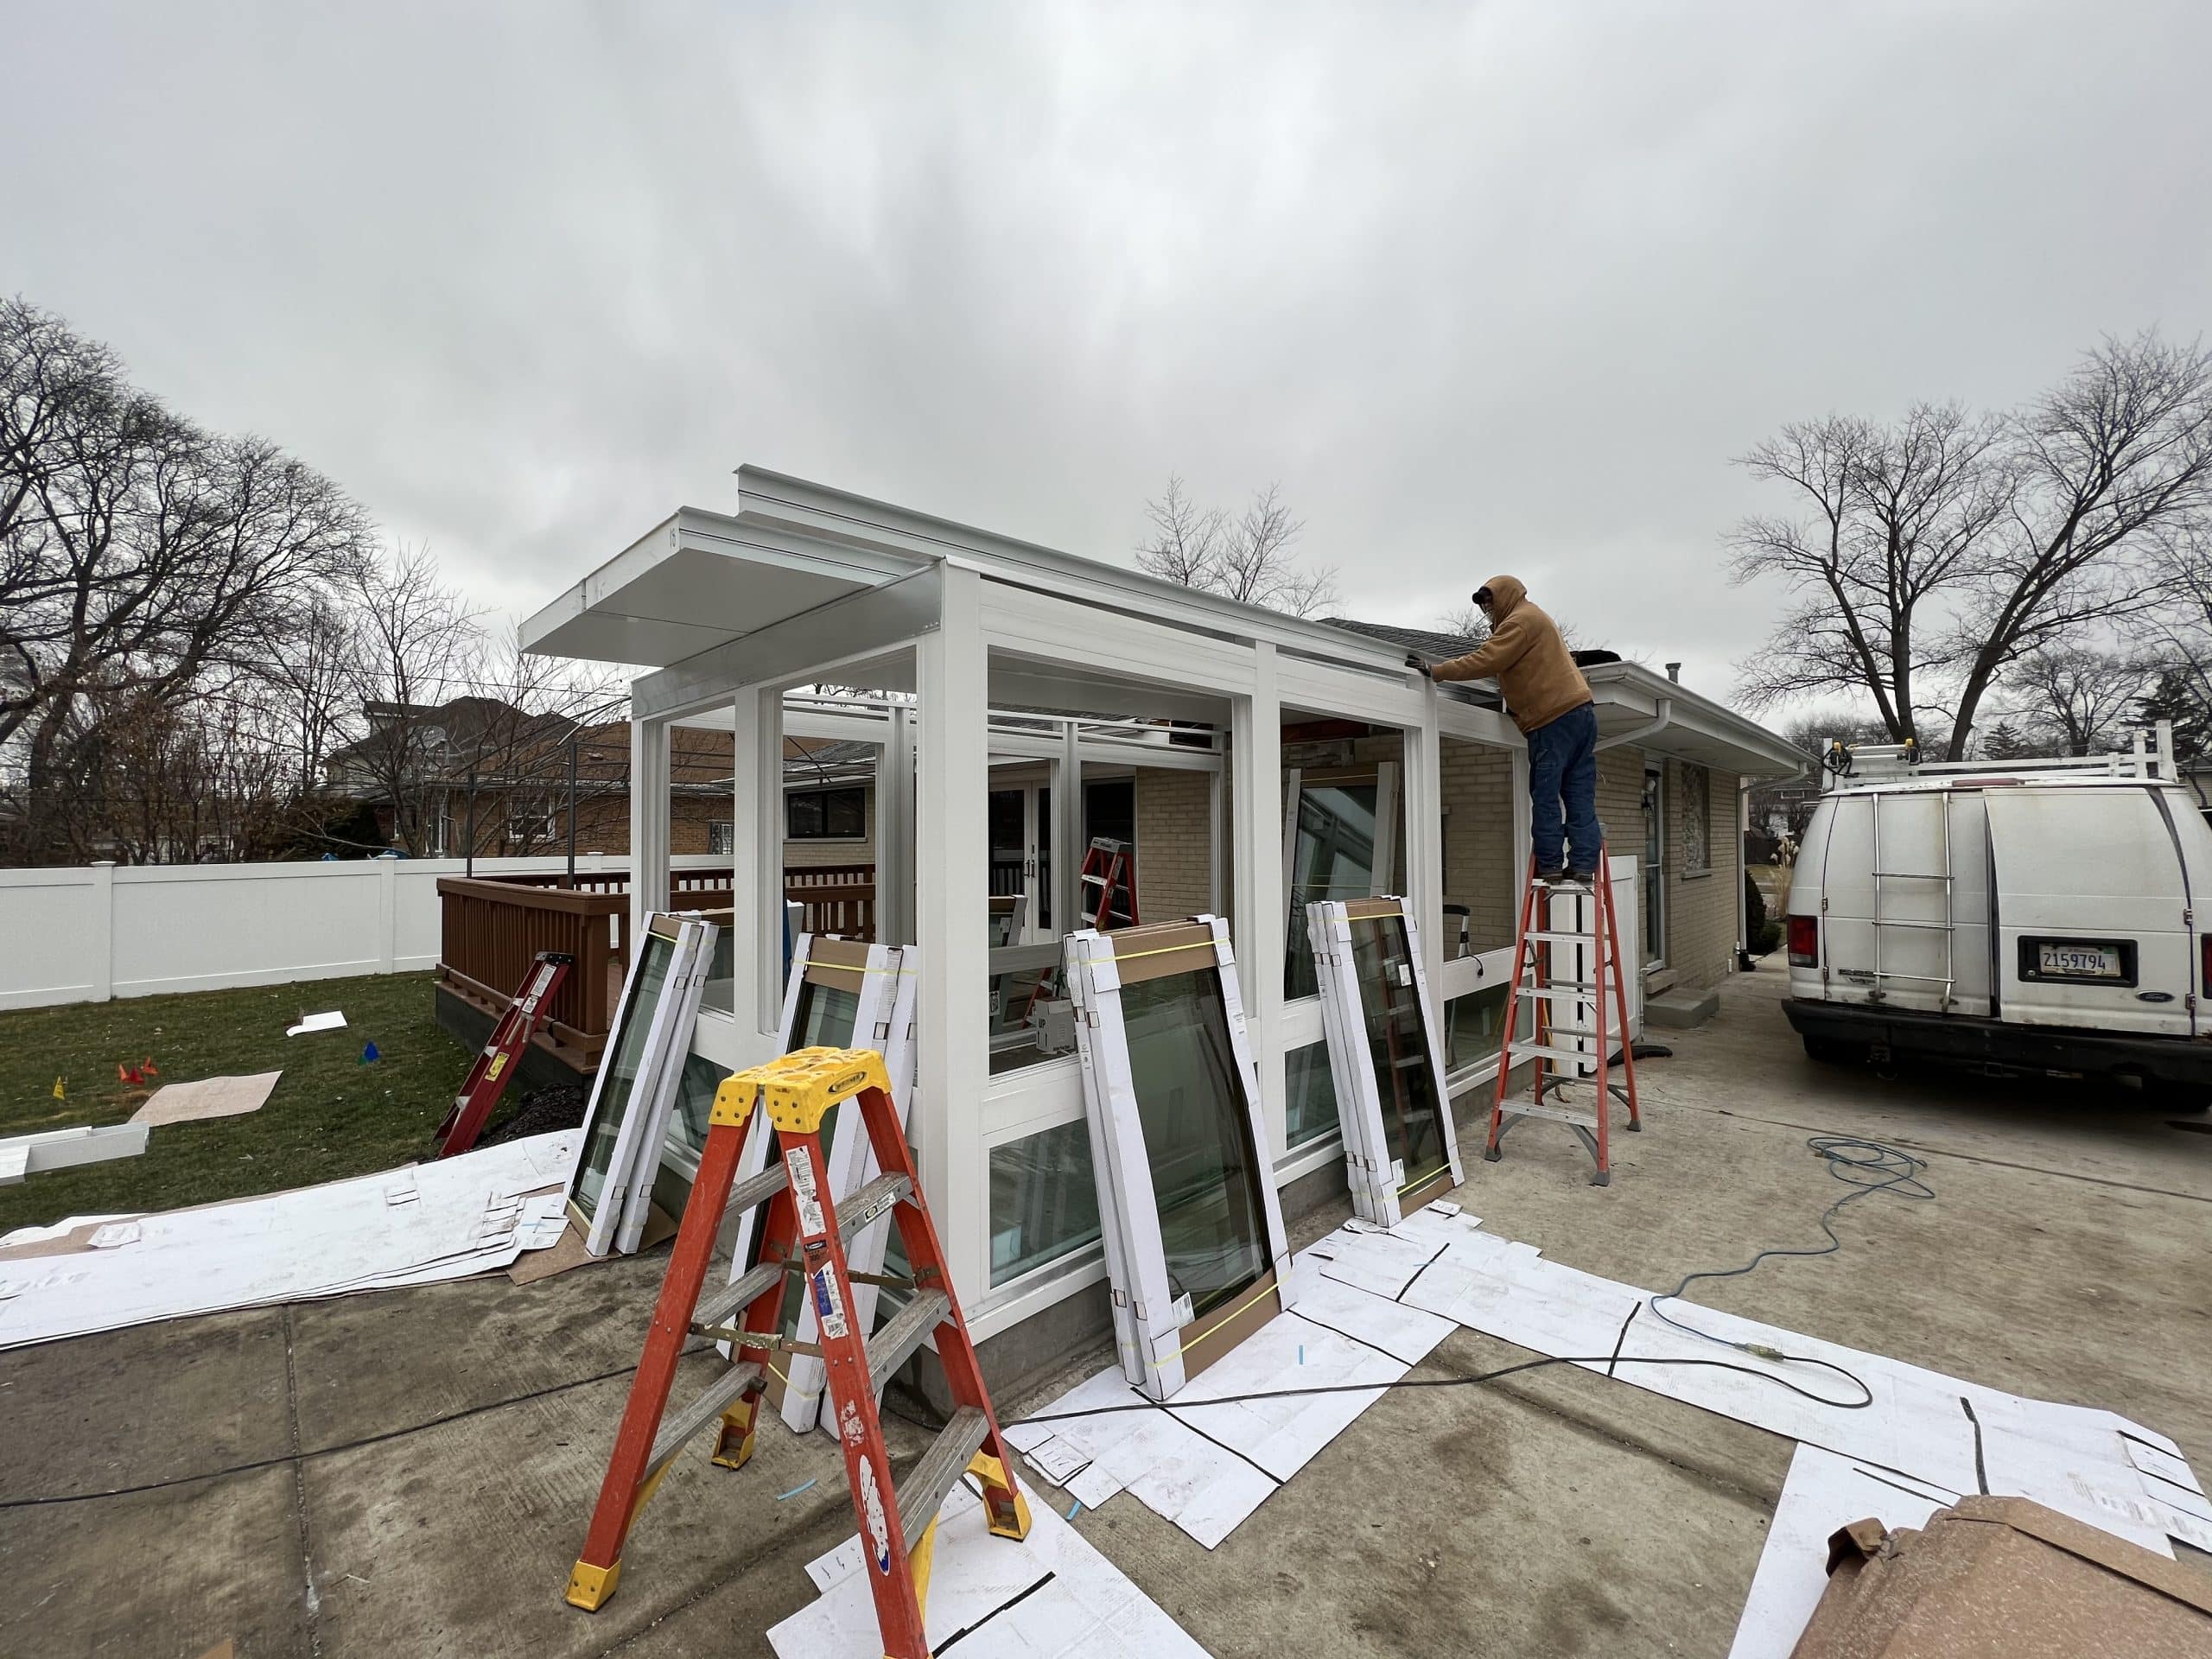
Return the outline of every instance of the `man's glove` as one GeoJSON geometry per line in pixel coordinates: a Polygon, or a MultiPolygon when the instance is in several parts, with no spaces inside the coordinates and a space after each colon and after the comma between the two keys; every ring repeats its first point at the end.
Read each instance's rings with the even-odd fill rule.
{"type": "Polygon", "coordinates": [[[1429,666],[1424,658],[1416,653],[1408,652],[1405,658],[1405,665],[1419,672],[1424,676],[1432,677],[1429,666]]]}

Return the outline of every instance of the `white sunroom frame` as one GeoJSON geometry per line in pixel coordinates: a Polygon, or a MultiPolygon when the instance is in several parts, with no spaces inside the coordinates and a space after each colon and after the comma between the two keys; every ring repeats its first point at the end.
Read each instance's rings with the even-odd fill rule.
{"type": "MultiPolygon", "coordinates": [[[[666,904],[670,727],[728,722],[734,747],[732,1007],[696,1017],[694,1051],[731,1069],[773,1057],[782,999],[780,811],[786,697],[823,684],[865,686],[914,701],[882,718],[883,777],[914,785],[879,790],[879,937],[915,947],[918,1061],[911,1137],[972,1332],[986,1339],[1104,1278],[1102,1246],[1077,1248],[1001,1284],[990,1283],[989,1162],[994,1149],[1083,1118],[1079,1068],[1073,1055],[991,1076],[986,1011],[988,869],[978,845],[993,759],[1020,741],[1050,748],[1076,766],[1111,746],[1163,766],[1183,755],[1214,770],[1219,842],[1213,880],[1231,925],[1277,1186],[1337,1161],[1338,1135],[1287,1146],[1285,1055],[1325,1039],[1318,996],[1287,1005],[1282,992],[1286,910],[1280,731],[1286,719],[1340,717],[1401,731],[1406,858],[1399,885],[1416,917],[1438,1007],[1504,976],[1478,957],[1442,962],[1440,742],[1447,735],[1515,752],[1516,848],[1497,879],[1512,892],[1527,855],[1522,741],[1484,690],[1436,684],[1406,667],[1401,647],[767,472],[744,468],[736,514],[683,510],[524,625],[524,647],[539,653],[658,666],[632,683],[632,902],[636,918],[666,904]],[[1226,750],[1202,754],[1069,721],[1020,733],[992,708],[1189,721],[1228,729],[1226,750]]],[[[1590,675],[1605,720],[1645,721],[1667,683],[1630,664],[1590,675]]],[[[1778,742],[1735,716],[1681,696],[1673,715],[1731,754],[1778,742]]],[[[1056,883],[1080,868],[1077,812],[1054,814],[1056,883]]],[[[1491,1075],[1494,1058],[1449,1078],[1459,1094],[1491,1075]]],[[[794,731],[823,716],[802,702],[787,716],[794,731]]]]}

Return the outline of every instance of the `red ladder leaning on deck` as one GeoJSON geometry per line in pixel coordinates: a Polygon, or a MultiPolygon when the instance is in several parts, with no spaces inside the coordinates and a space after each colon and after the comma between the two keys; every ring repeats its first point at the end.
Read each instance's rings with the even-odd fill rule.
{"type": "Polygon", "coordinates": [[[879,1052],[806,1047],[724,1080],[716,1091],[709,1134],[582,1555],[571,1574],[566,1600],[594,1611],[615,1592],[626,1532],[683,1445],[713,1421],[721,1425],[712,1462],[734,1470],[749,1459],[769,1353],[801,1351],[825,1359],[836,1436],[843,1454],[887,1659],[929,1659],[923,1616],[938,1509],[964,1470],[980,1477],[990,1533],[1014,1540],[1026,1536],[1030,1524],[892,1101],[879,1052]],[[901,1483],[893,1484],[878,1414],[876,1379],[893,1374],[931,1332],[954,1405],[950,1421],[901,1483]],[[855,1327],[846,1243],[888,1213],[899,1228],[911,1279],[872,1276],[871,1282],[906,1288],[911,1299],[872,1335],[855,1327]],[[832,1202],[818,1131],[831,1106],[855,1098],[880,1174],[846,1198],[842,1218],[832,1202]],[[726,1214],[770,1205],[758,1267],[701,1301],[718,1230],[726,1214]],[[664,1427],[661,1422],[679,1359],[690,1336],[730,1341],[733,1364],[664,1427]],[[732,1191],[747,1122],[757,1103],[766,1103],[782,1158],[732,1191]],[[817,1313],[819,1346],[783,1337],[779,1327],[787,1274],[801,1276],[817,1313]]]}
{"type": "MultiPolygon", "coordinates": [[[[1611,1178],[1608,1122],[1611,1101],[1617,1096],[1629,1108],[1628,1130],[1641,1131],[1617,914],[1611,882],[1602,874],[1594,883],[1540,876],[1532,856],[1523,891],[1485,1160],[1499,1160],[1504,1133],[1522,1117],[1538,1117],[1569,1124],[1591,1153],[1596,1166],[1591,1184],[1607,1186],[1611,1178]],[[1588,977],[1554,978],[1553,950],[1561,945],[1584,948],[1588,977]],[[1509,1077],[1516,1062],[1535,1061],[1528,1100],[1509,1102],[1509,1077]],[[1546,1101],[1568,1088],[1592,1087],[1594,1103],[1587,1112],[1546,1101]],[[1556,1018],[1557,1003],[1591,1010],[1591,1025],[1560,1024],[1556,1018]],[[1532,1040],[1516,1039],[1519,1007],[1524,998],[1532,1003],[1532,1040]],[[1612,1042],[1618,1034],[1624,1085],[1610,1082],[1612,1042]],[[1592,1051],[1557,1043],[1560,1038],[1594,1039],[1592,1051]],[[1557,914],[1562,902],[1572,907],[1565,926],[1557,914]],[[1581,1067],[1594,1065],[1594,1077],[1581,1075],[1581,1067]],[[1536,913],[1541,893],[1548,913],[1536,913]]],[[[1599,869],[1608,869],[1601,842],[1599,869]]]]}

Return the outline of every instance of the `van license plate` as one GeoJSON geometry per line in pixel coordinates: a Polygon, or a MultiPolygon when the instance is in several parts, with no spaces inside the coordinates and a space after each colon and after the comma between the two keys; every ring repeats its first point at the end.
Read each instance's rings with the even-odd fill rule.
{"type": "Polygon", "coordinates": [[[2069,977],[2120,980],[2124,976],[2121,952],[2117,945],[2044,942],[2038,944],[2038,964],[2041,974],[2069,977]]]}

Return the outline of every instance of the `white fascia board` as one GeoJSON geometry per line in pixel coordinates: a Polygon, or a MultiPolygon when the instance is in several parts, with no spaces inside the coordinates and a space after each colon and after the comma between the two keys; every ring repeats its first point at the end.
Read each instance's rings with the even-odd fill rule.
{"type": "Polygon", "coordinates": [[[1669,704],[1669,727],[1641,745],[1654,753],[1670,753],[1669,733],[1692,736],[1723,752],[1733,752],[1732,760],[1710,761],[1747,777],[1791,775],[1801,770],[1805,758],[1774,733],[1712,700],[1637,664],[1624,662],[1597,665],[1583,671],[1599,709],[1618,709],[1642,721],[1654,717],[1662,699],[1669,704]]]}
{"type": "Polygon", "coordinates": [[[1168,623],[1176,627],[1313,652],[1332,660],[1387,666],[1402,663],[1403,652],[1340,630],[1166,582],[1135,570],[1058,551],[747,465],[737,469],[745,517],[866,541],[880,548],[971,559],[992,580],[1168,623]]]}
{"type": "Polygon", "coordinates": [[[1340,667],[1286,653],[1278,658],[1278,696],[1283,709],[1360,720],[1401,728],[1424,728],[1429,716],[1427,695],[1411,671],[1400,667],[1395,678],[1340,667]]]}

